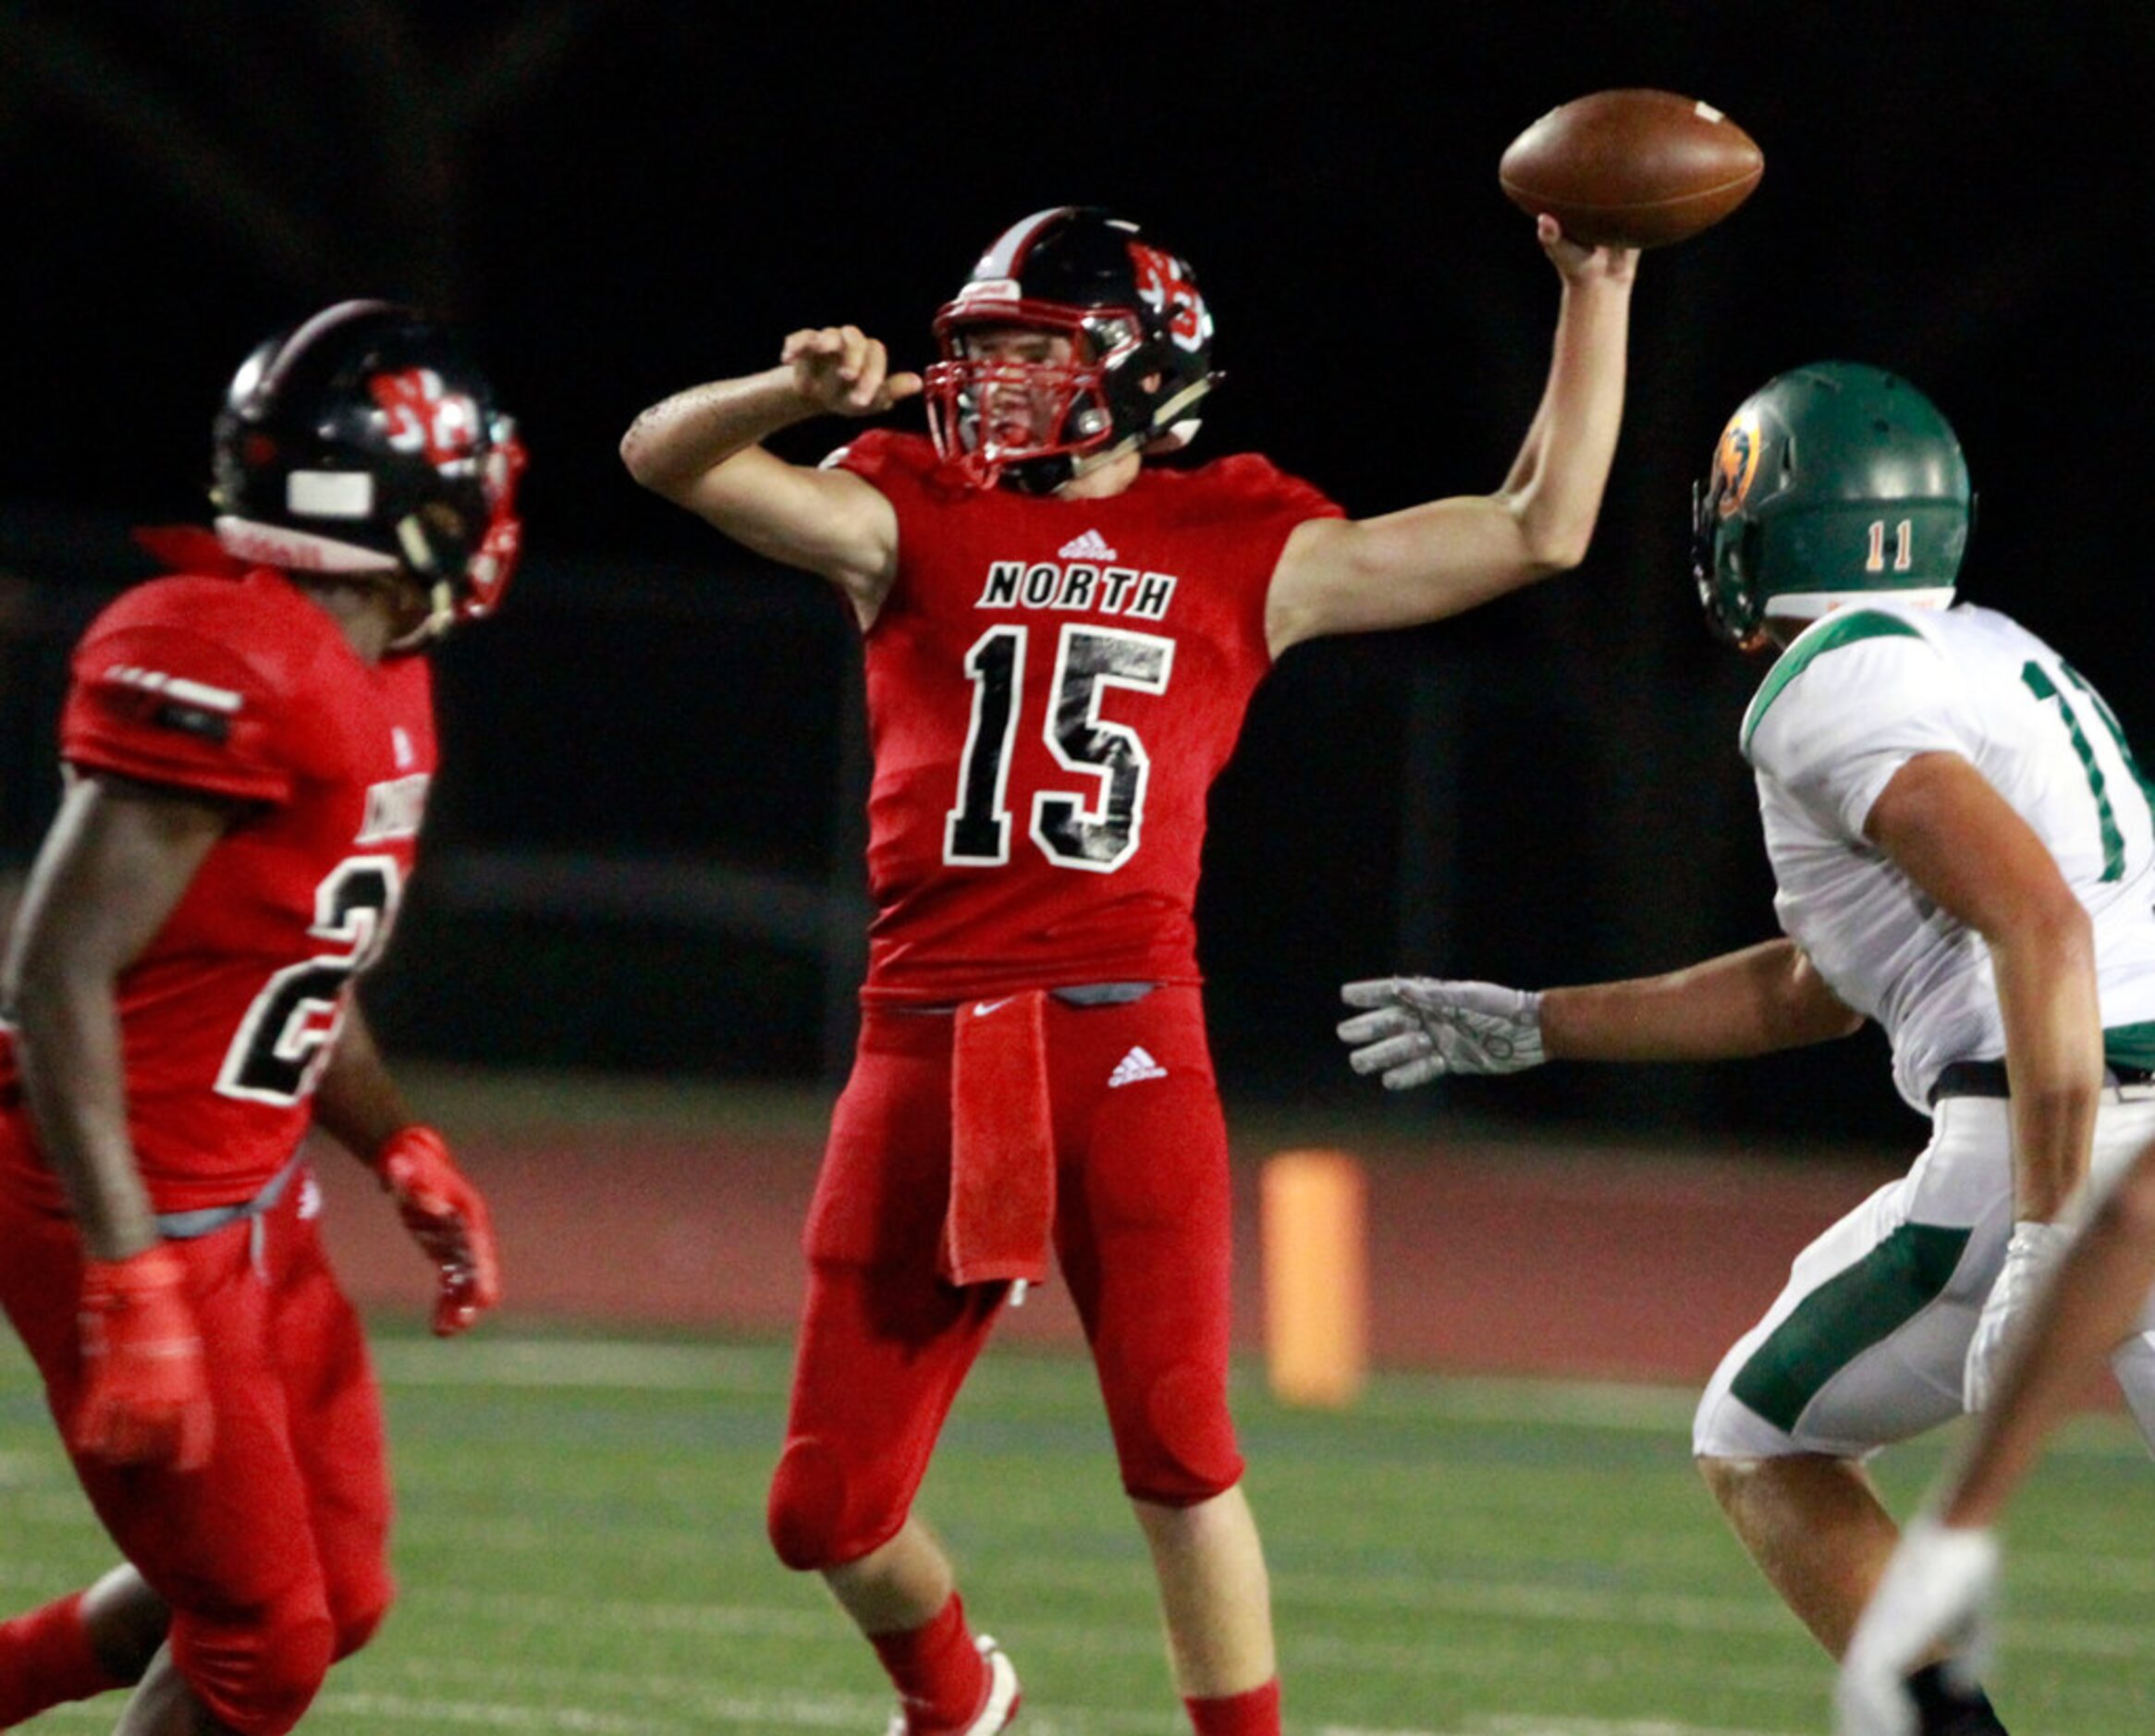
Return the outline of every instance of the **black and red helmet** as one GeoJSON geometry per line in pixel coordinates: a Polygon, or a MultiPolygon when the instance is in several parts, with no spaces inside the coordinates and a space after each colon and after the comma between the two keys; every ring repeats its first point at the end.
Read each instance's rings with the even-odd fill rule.
{"type": "Polygon", "coordinates": [[[928,416],[938,451],[979,487],[1006,482],[1029,493],[1049,493],[1086,469],[1124,451],[1168,452],[1186,446],[1199,429],[1198,407],[1218,377],[1209,365],[1214,325],[1188,263],[1143,238],[1137,225],[1100,208],[1063,206],[1038,212],[1003,232],[981,258],[957,298],[940,310],[933,324],[942,357],[924,373],[928,416]],[[1069,336],[1073,353],[1068,365],[1000,360],[971,353],[969,335],[1012,327],[1069,336]],[[1011,440],[983,415],[984,401],[996,387],[1030,392],[1047,407],[1030,437],[1011,440]]]}
{"type": "Polygon", "coordinates": [[[432,638],[451,622],[488,615],[506,589],[521,541],[514,492],[525,458],[513,425],[455,333],[411,309],[376,300],[335,304],[257,347],[235,374],[213,432],[213,500],[217,537],[234,556],[302,572],[356,574],[401,569],[418,579],[434,598],[430,619],[415,639],[432,638]]]}

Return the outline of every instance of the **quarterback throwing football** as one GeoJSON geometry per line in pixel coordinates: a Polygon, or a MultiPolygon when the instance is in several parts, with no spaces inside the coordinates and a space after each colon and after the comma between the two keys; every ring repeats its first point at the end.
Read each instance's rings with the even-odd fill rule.
{"type": "Polygon", "coordinates": [[[304,1715],[331,1664],[366,1643],[390,1605],[388,1486],[379,1401],[359,1319],[326,1262],[300,1141],[315,1122],[373,1168],[438,1274],[435,1331],[459,1333],[498,1298],[496,1262],[485,1204],[397,1091],[353,999],[353,982],[385,949],[413,862],[436,750],[426,646],[453,621],[489,613],[507,583],[519,533],[512,492],[521,447],[455,336],[409,309],[356,300],[333,306],[259,348],[236,374],[214,435],[216,532],[165,533],[177,572],[131,590],[97,617],[76,650],[60,734],[68,783],[9,937],[0,1043],[0,1303],[33,1356],[82,1486],[127,1562],[85,1591],[0,1625],[0,1728],[108,1688],[135,1688],[118,1727],[131,1736],[280,1736],[304,1715]]]}
{"type": "Polygon", "coordinates": [[[890,371],[884,346],[850,325],[793,333],[773,370],[686,390],[643,413],[622,443],[633,476],[751,548],[826,578],[849,603],[864,637],[873,773],[869,870],[875,907],[858,1059],[836,1113],[806,1238],[810,1274],[787,1440],[770,1494],[769,1532],[784,1562],[821,1572],[879,1655],[901,1698],[894,1730],[920,1736],[996,1731],[1015,1714],[1019,1684],[1007,1657],[969,1630],[948,1560],[911,1508],[944,1415],[1012,1287],[1045,1278],[1051,1245],[1090,1338],[1126,1489],[1153,1554],[1179,1688],[1198,1731],[1269,1736],[1280,1718],[1267,1582],[1227,1405],[1229,1210],[1225,1133],[1206,1044],[1192,920],[1206,792],[1272,660],[1304,639],[1432,621],[1579,561],[1594,524],[1621,418],[1632,253],[1574,247],[1541,220],[1563,293],[1547,393],[1503,487],[1352,523],[1316,490],[1250,455],[1183,471],[1146,463],[1190,442],[1213,384],[1211,316],[1187,263],[1106,211],[1064,206],[1035,214],[998,237],[935,324],[942,358],[924,373],[890,371]],[[872,416],[924,395],[933,437],[871,430],[817,469],[784,462],[757,443],[810,416],[872,416]]]}
{"type": "MultiPolygon", "coordinates": [[[[1661,976],[1531,993],[1480,983],[1398,978],[1346,985],[1353,1066],[1403,1088],[1448,1072],[1505,1073],[1546,1059],[1689,1060],[1751,1055],[1841,1036],[1872,1017],[1888,1032],[1900,1094],[1932,1122],[1932,1139],[1905,1179],[1883,1188],[1802,1252],[1780,1297],[1720,1364],[1698,1408],[1693,1442],[1702,1473],[1743,1543],[1818,1641],[1841,1657],[1898,1534],[1862,1468],[1870,1452],[1983,1405],[2075,1217],[2155,1131],[2155,815],[2129,749],[2107,704],[2055,650],[2000,613],[1953,601],[1973,501],[1959,441],[1935,408],[1909,384],[1879,369],[1831,362],[1780,375],[1741,406],[1725,429],[1696,510],[1696,577],[1711,623],[1729,640],[1781,651],[1742,721],[1741,748],[1754,768],[1784,937],[1661,976]]],[[[1986,1698],[1925,1664],[1908,1686],[1925,1736],[1977,1736],[2002,1730],[1986,1698]]],[[[2111,1359],[2143,1432],[2155,1433],[2155,1314],[2111,1359]]]]}

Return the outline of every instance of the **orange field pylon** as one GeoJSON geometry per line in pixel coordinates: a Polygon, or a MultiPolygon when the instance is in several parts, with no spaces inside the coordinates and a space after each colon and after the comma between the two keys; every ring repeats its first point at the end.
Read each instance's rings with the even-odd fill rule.
{"type": "Polygon", "coordinates": [[[1280,1152],[1264,1164],[1259,1181],[1266,1352],[1270,1390],[1284,1404],[1336,1408],[1350,1404],[1361,1391],[1366,1371],[1367,1328],[1366,1180],[1362,1168],[1350,1155],[1331,1149],[1280,1152]]]}

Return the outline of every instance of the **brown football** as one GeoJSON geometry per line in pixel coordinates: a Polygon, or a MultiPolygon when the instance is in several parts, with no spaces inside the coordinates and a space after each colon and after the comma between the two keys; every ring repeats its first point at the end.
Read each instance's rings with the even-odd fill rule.
{"type": "Polygon", "coordinates": [[[1551,110],[1520,134],[1501,155],[1499,178],[1505,195],[1531,215],[1546,212],[1559,220],[1568,238],[1588,245],[1654,247],[1682,240],[1723,219],[1748,197],[1763,175],[1763,153],[1744,130],[1709,104],[1655,89],[1620,89],[1588,94],[1551,110]]]}

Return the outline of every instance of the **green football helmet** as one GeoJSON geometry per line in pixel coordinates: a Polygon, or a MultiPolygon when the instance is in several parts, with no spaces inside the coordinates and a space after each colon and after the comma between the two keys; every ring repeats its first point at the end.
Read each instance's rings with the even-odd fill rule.
{"type": "Polygon", "coordinates": [[[1972,524],[1974,499],[1963,451],[1950,424],[1923,393],[1888,371],[1862,364],[1826,362],[1790,371],[1772,379],[1740,406],[1721,434],[1708,477],[1693,488],[1694,575],[1711,627],[1719,636],[1747,649],[1764,642],[1767,617],[1804,621],[1883,593],[1941,606],[1949,605],[1972,524]]]}

